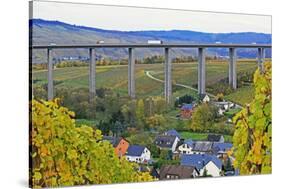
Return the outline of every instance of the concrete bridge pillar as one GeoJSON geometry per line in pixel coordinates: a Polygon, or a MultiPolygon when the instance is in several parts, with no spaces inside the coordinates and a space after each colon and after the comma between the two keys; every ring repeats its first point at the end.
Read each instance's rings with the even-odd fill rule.
{"type": "Polygon", "coordinates": [[[53,77],[53,62],[52,49],[48,48],[47,50],[47,54],[48,68],[48,93],[47,97],[48,95],[48,100],[52,100],[54,96],[54,92],[53,77]]]}
{"type": "Polygon", "coordinates": [[[264,49],[265,50],[264,48],[258,48],[258,67],[260,71],[260,72],[264,72],[264,65],[265,53],[264,49]]]}
{"type": "Polygon", "coordinates": [[[171,69],[172,67],[170,54],[170,50],[169,48],[165,48],[165,64],[164,68],[165,78],[164,89],[165,87],[165,98],[167,103],[171,103],[172,99],[172,79],[171,74],[172,70],[171,69]]]}
{"type": "Polygon", "coordinates": [[[135,62],[134,51],[133,53],[134,49],[133,48],[129,48],[128,50],[129,54],[128,63],[128,94],[131,98],[135,98],[136,97],[135,92],[135,62]]]}
{"type": "Polygon", "coordinates": [[[89,51],[90,56],[89,71],[89,101],[92,102],[93,102],[94,98],[96,94],[96,50],[92,48],[90,48],[89,51]]]}
{"type": "Polygon", "coordinates": [[[204,95],[206,93],[205,88],[206,77],[205,68],[205,48],[201,48],[201,46],[198,50],[198,94],[200,95],[204,95]]]}
{"type": "Polygon", "coordinates": [[[234,48],[229,48],[229,77],[228,75],[229,79],[229,85],[234,89],[238,88],[237,87],[237,81],[236,64],[236,49],[234,48]]]}

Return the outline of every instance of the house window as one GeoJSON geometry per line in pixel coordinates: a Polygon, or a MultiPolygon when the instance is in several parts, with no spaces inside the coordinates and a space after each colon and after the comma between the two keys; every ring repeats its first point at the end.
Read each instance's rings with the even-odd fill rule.
{"type": "Polygon", "coordinates": [[[170,179],[170,175],[166,175],[166,178],[169,179],[170,179]]]}

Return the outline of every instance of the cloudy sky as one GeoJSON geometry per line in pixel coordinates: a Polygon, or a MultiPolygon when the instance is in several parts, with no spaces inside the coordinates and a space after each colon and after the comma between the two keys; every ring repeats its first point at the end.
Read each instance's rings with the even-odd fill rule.
{"type": "Polygon", "coordinates": [[[218,33],[241,32],[252,32],[271,33],[271,16],[255,15],[220,13],[191,11],[173,10],[140,8],[126,7],[95,5],[71,3],[62,3],[39,1],[35,1],[33,5],[33,18],[40,18],[50,20],[58,20],[67,23],[104,29],[128,31],[145,30],[171,30],[175,29],[180,30],[191,30],[196,31],[218,33]]]}

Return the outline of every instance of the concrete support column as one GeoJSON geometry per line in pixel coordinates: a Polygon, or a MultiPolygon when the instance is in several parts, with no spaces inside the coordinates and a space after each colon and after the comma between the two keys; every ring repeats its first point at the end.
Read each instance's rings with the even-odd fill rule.
{"type": "Polygon", "coordinates": [[[169,55],[170,50],[169,48],[165,48],[165,64],[164,68],[165,78],[164,89],[165,87],[165,98],[167,103],[171,103],[172,99],[172,78],[171,74],[172,70],[172,66],[170,54],[169,55]]]}
{"type": "Polygon", "coordinates": [[[90,56],[89,71],[89,101],[92,102],[93,102],[94,98],[96,94],[96,50],[92,48],[90,48],[89,52],[90,56]]]}
{"type": "Polygon", "coordinates": [[[129,54],[128,63],[128,94],[131,98],[135,98],[136,94],[135,96],[135,59],[134,55],[133,48],[129,48],[128,50],[129,54]]]}
{"type": "Polygon", "coordinates": [[[48,47],[47,51],[48,71],[48,100],[52,100],[54,97],[54,92],[53,77],[53,62],[52,49],[49,49],[48,47]]]}
{"type": "Polygon", "coordinates": [[[265,50],[264,48],[258,48],[258,67],[260,71],[260,72],[264,72],[264,65],[265,53],[264,49],[265,50]]]}
{"type": "Polygon", "coordinates": [[[236,49],[234,48],[229,48],[229,77],[228,75],[229,79],[229,85],[234,89],[238,88],[237,87],[237,81],[236,60],[236,49]]]}
{"type": "Polygon", "coordinates": [[[206,83],[205,78],[206,78],[205,67],[205,49],[200,47],[198,50],[198,94],[201,95],[202,95],[206,93],[205,90],[205,81],[206,83]]]}

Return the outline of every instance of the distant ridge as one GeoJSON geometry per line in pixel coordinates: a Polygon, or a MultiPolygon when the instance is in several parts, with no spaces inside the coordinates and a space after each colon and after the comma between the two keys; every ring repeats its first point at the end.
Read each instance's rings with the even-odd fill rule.
{"type": "MultiPolygon", "coordinates": [[[[240,44],[245,43],[271,44],[272,40],[271,34],[258,33],[252,32],[228,33],[208,33],[186,30],[166,30],[130,31],[107,30],[103,29],[69,24],[59,21],[39,19],[30,19],[30,29],[32,29],[33,35],[33,44],[40,44],[44,45],[52,43],[61,44],[84,44],[95,43],[100,40],[103,40],[109,43],[135,43],[146,42],[150,39],[157,39],[166,42],[204,43],[214,43],[218,42],[225,43],[236,43],[240,44]]],[[[99,53],[100,57],[108,57],[114,59],[123,58],[127,57],[127,49],[101,49],[99,53]]],[[[54,54],[57,58],[73,56],[87,57],[88,53],[87,50],[79,49],[74,49],[72,50],[59,50],[54,54]]],[[[164,54],[162,49],[138,49],[138,53],[137,58],[142,58],[148,56],[164,54]]],[[[196,55],[196,51],[193,49],[178,49],[173,52],[174,56],[181,56],[196,55]]],[[[256,57],[256,51],[252,49],[248,49],[243,51],[238,51],[238,55],[241,57],[256,57]]],[[[209,55],[213,55],[226,56],[228,53],[227,49],[212,49],[208,51],[209,55]]],[[[44,62],[44,52],[36,51],[33,57],[34,62],[44,62]]],[[[271,57],[271,52],[267,50],[266,55],[271,57]]]]}

